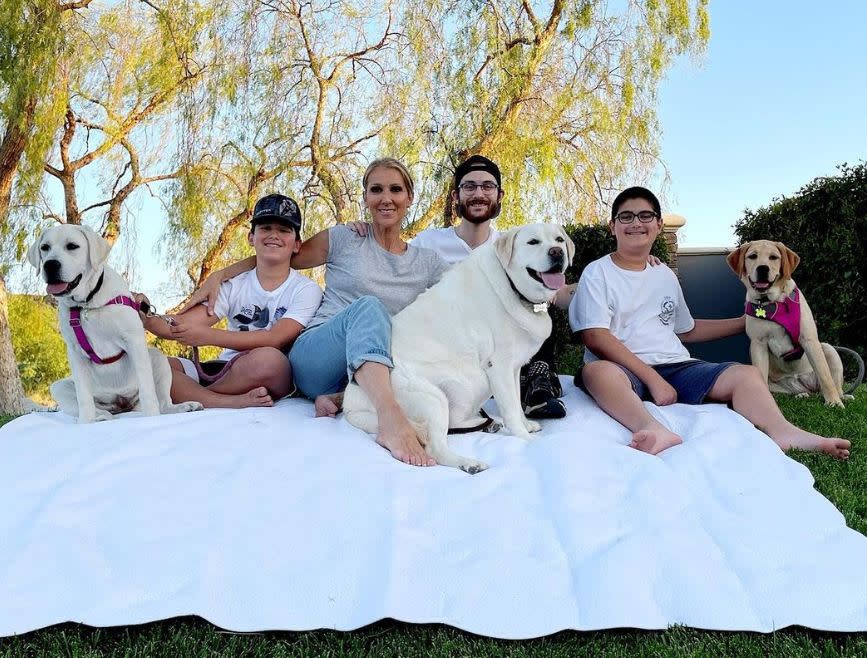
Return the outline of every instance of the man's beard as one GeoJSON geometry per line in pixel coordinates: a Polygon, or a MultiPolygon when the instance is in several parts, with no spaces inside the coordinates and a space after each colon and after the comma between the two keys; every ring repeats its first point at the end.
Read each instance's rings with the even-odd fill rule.
{"type": "Polygon", "coordinates": [[[458,216],[473,224],[482,224],[498,216],[502,205],[497,201],[493,201],[488,204],[488,212],[478,216],[472,215],[468,212],[469,208],[467,202],[458,202],[457,212],[458,216]]]}

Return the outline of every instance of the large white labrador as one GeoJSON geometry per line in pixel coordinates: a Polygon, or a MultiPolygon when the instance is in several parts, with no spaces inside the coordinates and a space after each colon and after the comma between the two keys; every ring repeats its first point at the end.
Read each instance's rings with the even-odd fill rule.
{"type": "MultiPolygon", "coordinates": [[[[499,236],[493,245],[478,247],[468,258],[452,267],[437,283],[392,319],[392,354],[395,365],[390,376],[397,400],[416,430],[429,455],[441,465],[456,467],[473,474],[488,468],[485,463],[458,455],[449,448],[447,438],[448,429],[474,427],[483,421],[478,410],[493,394],[508,432],[529,441],[541,425],[525,417],[520,401],[519,371],[551,333],[552,324],[546,308],[556,291],[565,284],[564,272],[574,256],[574,245],[561,227],[549,224],[534,224],[513,229],[499,236]]],[[[370,433],[377,432],[377,416],[373,406],[361,387],[350,383],[344,398],[344,409],[348,422],[370,433]]]]}
{"type": "Polygon", "coordinates": [[[114,414],[138,409],[147,415],[193,411],[203,408],[198,402],[172,403],[170,398],[171,372],[167,358],[157,350],[147,347],[142,323],[136,309],[112,301],[131,294],[122,276],[105,264],[110,248],[109,242],[88,228],[76,225],[58,225],[46,230],[28,251],[28,261],[39,270],[47,285],[47,292],[57,299],[60,331],[65,341],[72,376],[55,382],[50,389],[61,410],[78,418],[78,422],[84,423],[109,419],[114,414]],[[116,361],[101,364],[93,361],[82,346],[70,321],[71,311],[80,308],[80,326],[95,355],[104,361],[122,353],[116,361]]]}

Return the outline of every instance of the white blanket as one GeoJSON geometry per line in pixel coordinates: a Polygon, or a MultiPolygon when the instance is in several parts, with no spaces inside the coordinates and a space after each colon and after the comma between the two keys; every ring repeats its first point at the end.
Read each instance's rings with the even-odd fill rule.
{"type": "Polygon", "coordinates": [[[386,617],[412,622],[438,622],[498,638],[529,638],[567,629],[626,627],[661,629],[675,623],[710,629],[770,631],[794,624],[835,631],[867,631],[867,538],[846,527],[840,513],[814,489],[809,470],[784,456],[770,440],[737,415],[720,406],[650,408],[687,441],[656,458],[626,447],[629,434],[568,382],[567,419],[547,422],[538,440],[528,444],[507,435],[470,434],[450,439],[462,452],[490,463],[490,470],[475,476],[442,467],[416,468],[396,462],[368,436],[341,420],[313,419],[311,403],[292,399],[266,410],[217,410],[156,418],[128,417],[81,427],[62,414],[31,414],[0,428],[0,636],[21,633],[69,620],[96,626],[129,625],[183,615],[196,615],[235,631],[353,629],[386,617]]]}

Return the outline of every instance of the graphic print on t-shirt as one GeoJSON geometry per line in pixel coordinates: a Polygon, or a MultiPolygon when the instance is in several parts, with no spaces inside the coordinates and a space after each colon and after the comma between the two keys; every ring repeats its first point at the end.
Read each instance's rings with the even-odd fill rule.
{"type": "Polygon", "coordinates": [[[661,311],[658,316],[663,325],[669,325],[675,313],[676,307],[675,303],[670,296],[665,296],[661,304],[661,311]]]}
{"type": "Polygon", "coordinates": [[[252,324],[256,328],[264,328],[268,326],[270,321],[270,311],[268,307],[262,308],[257,305],[244,305],[239,313],[232,318],[240,324],[239,331],[250,331],[248,325],[252,324]]]}

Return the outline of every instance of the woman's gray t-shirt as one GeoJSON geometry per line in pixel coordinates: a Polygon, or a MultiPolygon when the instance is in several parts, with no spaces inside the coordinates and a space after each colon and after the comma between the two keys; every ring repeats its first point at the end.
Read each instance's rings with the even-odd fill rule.
{"type": "Polygon", "coordinates": [[[371,229],[364,238],[341,224],[329,229],[329,245],[325,276],[325,291],[317,313],[307,326],[307,330],[322,324],[341,311],[354,301],[365,295],[372,295],[378,298],[393,316],[414,300],[420,294],[438,281],[449,266],[436,252],[409,244],[405,253],[395,254],[388,252],[377,243],[371,229]]]}

